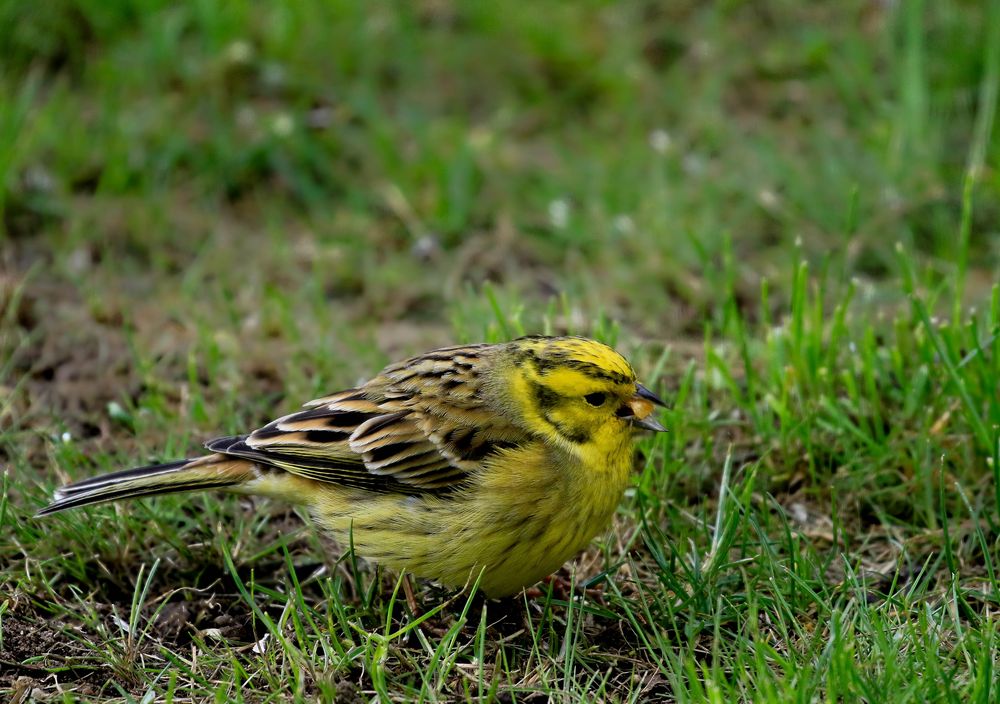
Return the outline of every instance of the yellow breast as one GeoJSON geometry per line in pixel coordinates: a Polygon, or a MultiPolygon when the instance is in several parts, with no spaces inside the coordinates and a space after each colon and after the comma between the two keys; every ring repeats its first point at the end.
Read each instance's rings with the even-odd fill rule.
{"type": "Polygon", "coordinates": [[[375,496],[325,484],[315,486],[312,513],[319,524],[336,535],[345,546],[350,537],[359,555],[458,588],[483,573],[479,587],[490,596],[506,596],[534,583],[554,571],[609,525],[628,479],[632,455],[627,447],[598,457],[580,457],[534,443],[500,453],[473,476],[470,486],[450,496],[375,496]]]}

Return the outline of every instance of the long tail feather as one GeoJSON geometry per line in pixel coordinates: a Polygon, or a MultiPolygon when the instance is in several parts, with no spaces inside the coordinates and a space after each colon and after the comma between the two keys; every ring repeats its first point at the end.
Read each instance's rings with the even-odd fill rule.
{"type": "Polygon", "coordinates": [[[82,480],[62,487],[55,492],[52,503],[40,510],[36,515],[41,516],[80,506],[142,496],[197,490],[215,489],[239,486],[258,477],[256,465],[251,461],[214,454],[198,458],[123,470],[82,480]]]}

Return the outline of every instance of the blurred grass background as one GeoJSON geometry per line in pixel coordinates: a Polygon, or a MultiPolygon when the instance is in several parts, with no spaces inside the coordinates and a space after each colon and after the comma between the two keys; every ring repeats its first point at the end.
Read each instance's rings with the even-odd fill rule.
{"type": "Polygon", "coordinates": [[[6,475],[0,544],[0,691],[27,697],[64,689],[84,697],[294,698],[563,700],[727,697],[779,701],[976,699],[995,693],[998,508],[1000,180],[996,114],[1000,76],[1000,1],[961,1],[509,3],[190,2],[0,1],[0,458],[6,475]],[[203,438],[244,431],[311,398],[366,378],[391,359],[458,340],[503,339],[524,332],[581,333],[614,342],[673,404],[670,435],[641,445],[644,468],[611,536],[577,566],[581,575],[611,574],[596,607],[550,599],[526,608],[524,626],[496,626],[495,606],[455,601],[420,624],[391,601],[393,583],[349,570],[285,508],[230,499],[170,497],[38,523],[29,517],[59,480],[193,452],[203,438]]]}

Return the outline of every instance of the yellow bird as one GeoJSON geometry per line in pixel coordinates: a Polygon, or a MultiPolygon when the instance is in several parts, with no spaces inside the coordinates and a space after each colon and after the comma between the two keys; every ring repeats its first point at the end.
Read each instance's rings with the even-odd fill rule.
{"type": "Polygon", "coordinates": [[[630,476],[634,429],[665,430],[651,414],[663,401],[637,382],[634,370],[620,354],[603,344],[585,338],[533,336],[506,343],[445,347],[389,366],[365,384],[309,402],[304,409],[278,419],[246,435],[214,439],[205,444],[211,455],[111,473],[63,486],[39,515],[103,501],[198,489],[212,489],[275,497],[306,507],[316,522],[343,544],[352,539],[357,555],[452,586],[462,586],[482,573],[480,588],[491,597],[510,595],[552,573],[608,526],[630,476]]]}

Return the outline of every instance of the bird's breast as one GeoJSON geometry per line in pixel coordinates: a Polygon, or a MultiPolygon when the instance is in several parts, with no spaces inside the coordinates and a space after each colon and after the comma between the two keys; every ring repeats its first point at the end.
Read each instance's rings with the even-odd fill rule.
{"type": "Polygon", "coordinates": [[[326,497],[312,506],[315,519],[344,543],[352,540],[358,555],[453,586],[463,586],[483,571],[480,586],[490,597],[511,594],[553,572],[585,546],[596,535],[607,528],[628,478],[628,461],[589,467],[571,454],[556,454],[542,444],[529,444],[506,450],[485,463],[461,490],[443,496],[358,495],[348,496],[324,487],[326,497]]]}

